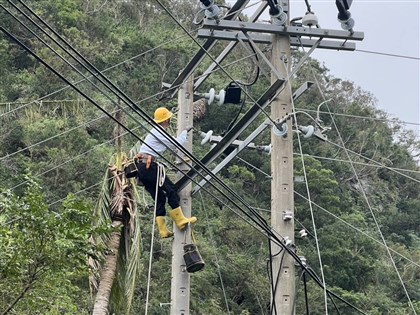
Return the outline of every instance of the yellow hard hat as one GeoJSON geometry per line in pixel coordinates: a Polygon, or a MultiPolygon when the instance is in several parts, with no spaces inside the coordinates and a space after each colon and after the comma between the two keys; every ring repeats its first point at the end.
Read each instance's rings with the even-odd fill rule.
{"type": "Polygon", "coordinates": [[[154,113],[154,120],[156,123],[160,123],[165,121],[171,118],[173,114],[168,109],[164,107],[159,107],[161,108],[157,108],[154,113]]]}

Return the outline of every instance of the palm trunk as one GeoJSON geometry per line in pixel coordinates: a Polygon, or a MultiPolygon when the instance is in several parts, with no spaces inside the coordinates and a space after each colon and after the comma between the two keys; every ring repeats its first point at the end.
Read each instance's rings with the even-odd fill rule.
{"type": "MultiPolygon", "coordinates": [[[[117,261],[119,250],[121,235],[121,228],[112,233],[109,244],[108,249],[110,253],[106,255],[105,263],[104,268],[101,274],[99,285],[95,300],[94,307],[92,315],[108,315],[109,301],[112,287],[116,274],[117,261]]],[[[118,221],[113,221],[113,226],[118,227],[122,227],[122,222],[118,221]]]]}

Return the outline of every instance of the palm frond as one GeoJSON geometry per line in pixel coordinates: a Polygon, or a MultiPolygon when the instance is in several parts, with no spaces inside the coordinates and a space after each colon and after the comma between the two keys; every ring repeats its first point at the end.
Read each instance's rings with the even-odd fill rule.
{"type": "Polygon", "coordinates": [[[125,275],[125,292],[127,300],[127,313],[129,313],[131,309],[132,303],[134,296],[135,289],[137,284],[137,280],[142,270],[141,258],[142,250],[142,242],[140,224],[140,215],[137,209],[136,202],[133,202],[134,209],[134,223],[136,228],[133,231],[133,236],[130,249],[129,258],[127,261],[127,269],[125,275]]]}
{"type": "MultiPolygon", "coordinates": [[[[129,313],[132,306],[132,301],[142,267],[141,261],[142,247],[140,216],[137,205],[143,203],[137,187],[134,181],[126,178],[122,168],[123,163],[126,159],[125,154],[115,154],[112,159],[109,167],[104,177],[101,191],[95,211],[95,216],[97,220],[96,224],[108,224],[116,218],[122,221],[124,227],[123,228],[118,255],[117,271],[116,272],[117,278],[113,286],[110,302],[111,308],[119,313],[129,313]]],[[[90,259],[89,264],[92,270],[90,285],[93,292],[98,288],[98,284],[100,267],[100,263],[104,257],[99,260],[90,259]]],[[[104,235],[92,241],[97,243],[97,246],[106,246],[109,239],[109,235],[104,235]]]]}
{"type": "MultiPolygon", "coordinates": [[[[94,211],[94,216],[95,220],[94,224],[96,227],[107,226],[111,224],[111,219],[109,211],[111,203],[113,180],[110,176],[109,170],[106,170],[102,181],[101,190],[94,211]]],[[[98,253],[98,257],[89,257],[88,262],[90,269],[89,284],[91,291],[92,296],[95,294],[99,285],[101,265],[101,263],[105,258],[103,251],[99,250],[98,253]]],[[[89,238],[93,248],[106,248],[107,244],[109,240],[109,234],[102,233],[95,238],[92,236],[89,238]]]]}

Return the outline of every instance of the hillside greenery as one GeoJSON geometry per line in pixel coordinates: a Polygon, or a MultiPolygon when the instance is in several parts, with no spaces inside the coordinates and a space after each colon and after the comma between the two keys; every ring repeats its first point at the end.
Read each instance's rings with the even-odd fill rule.
{"type": "MultiPolygon", "coordinates": [[[[402,315],[420,313],[420,171],[418,158],[420,143],[412,132],[377,108],[375,96],[353,83],[334,77],[327,68],[310,57],[291,82],[292,90],[316,77],[320,90],[314,86],[295,102],[297,123],[302,126],[313,124],[318,105],[327,100],[319,109],[323,127],[331,127],[326,141],[315,138],[294,137],[295,176],[306,176],[308,189],[304,183],[295,182],[296,230],[306,229],[309,237],[295,239],[297,253],[306,257],[309,266],[320,278],[321,274],[315,234],[319,245],[323,271],[327,288],[368,315],[402,315]]],[[[4,34],[0,38],[0,237],[0,314],[29,315],[90,314],[93,303],[92,289],[89,285],[88,257],[100,257],[107,249],[89,241],[91,237],[109,234],[111,222],[97,224],[94,210],[99,198],[103,176],[114,153],[121,149],[116,145],[113,121],[4,34]]],[[[159,105],[176,109],[177,99],[160,98],[162,82],[171,83],[200,47],[154,1],[44,0],[27,0],[27,4],[93,64],[150,116],[159,105]]],[[[211,185],[193,196],[193,213],[199,218],[194,231],[200,252],[207,265],[203,270],[191,276],[191,314],[270,314],[269,241],[263,233],[245,220],[234,206],[211,185]]],[[[131,314],[145,313],[149,256],[153,257],[148,314],[169,314],[172,241],[155,239],[154,253],[150,253],[153,214],[151,198],[139,187],[138,215],[141,223],[141,270],[134,293],[131,314]]],[[[271,197],[270,172],[270,156],[260,151],[245,150],[221,172],[220,178],[269,222],[271,197]]],[[[196,130],[222,135],[239,111],[240,117],[269,86],[266,67],[254,85],[245,88],[249,96],[244,105],[229,104],[208,106],[206,115],[195,123],[196,130]]],[[[12,33],[72,83],[91,75],[78,65],[81,76],[4,11],[0,10],[0,25],[12,33]]],[[[325,314],[324,291],[297,267],[296,314],[306,314],[306,301],[312,315],[325,314]]],[[[236,81],[251,82],[254,75],[254,62],[248,58],[238,64],[234,62],[249,55],[249,51],[238,45],[224,62],[229,73],[236,81]]],[[[95,79],[89,79],[107,93],[105,94],[86,81],[75,85],[107,111],[114,114],[125,104],[95,79]]],[[[198,8],[196,1],[162,1],[189,32],[198,27],[192,23],[198,8]]],[[[199,88],[200,92],[227,87],[232,78],[218,70],[199,88]]],[[[133,112],[124,122],[140,139],[146,132],[144,120],[133,112]]],[[[335,298],[328,301],[329,314],[358,314],[349,306],[335,298]]],[[[210,145],[202,146],[195,131],[193,153],[200,158],[208,152],[210,145]]],[[[123,151],[127,152],[139,139],[128,133],[122,135],[123,151]]],[[[270,144],[270,133],[266,131],[255,139],[256,145],[270,144]]],[[[198,77],[213,60],[207,57],[194,75],[198,77]]],[[[266,119],[263,114],[244,133],[249,133],[266,119]]],[[[227,43],[220,42],[210,51],[214,57],[227,43]]],[[[304,54],[294,51],[292,61],[295,66],[304,54]]],[[[28,24],[10,4],[4,6],[28,24]]],[[[116,303],[113,310],[114,314],[125,314],[116,303]]],[[[175,170],[168,166],[167,175],[175,179],[175,170]]],[[[52,42],[45,34],[39,33],[46,42],[52,42]]],[[[77,63],[63,53],[70,64],[77,63]]]]}

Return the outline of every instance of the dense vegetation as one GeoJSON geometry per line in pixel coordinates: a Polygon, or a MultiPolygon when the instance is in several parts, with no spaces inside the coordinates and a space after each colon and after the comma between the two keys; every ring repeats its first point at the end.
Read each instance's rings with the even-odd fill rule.
{"type": "MultiPolygon", "coordinates": [[[[93,304],[89,282],[88,257],[98,257],[107,250],[88,241],[90,237],[109,233],[111,222],[92,224],[98,221],[94,215],[103,176],[113,155],[117,150],[113,122],[94,106],[66,84],[6,36],[0,36],[0,43],[0,184],[0,314],[88,314],[93,304]]],[[[305,183],[295,184],[296,229],[306,228],[309,236],[303,239],[296,237],[297,253],[305,256],[310,267],[320,276],[311,211],[314,215],[326,282],[329,289],[367,314],[406,315],[420,312],[420,180],[418,162],[414,157],[420,146],[413,133],[402,128],[397,121],[389,121],[386,114],[376,108],[374,96],[350,82],[331,76],[326,68],[311,58],[292,80],[293,90],[316,75],[325,99],[316,87],[309,90],[295,103],[299,125],[312,124],[317,106],[327,99],[332,100],[321,107],[322,126],[332,128],[324,142],[314,137],[301,140],[312,208],[308,203],[305,183]],[[390,252],[383,246],[382,233],[390,252]],[[401,280],[411,300],[410,305],[401,280]]],[[[104,73],[149,115],[159,106],[177,107],[176,99],[157,100],[163,82],[172,82],[199,47],[153,1],[45,0],[25,1],[93,64],[104,73]]],[[[195,231],[201,254],[206,262],[205,270],[191,276],[191,314],[269,314],[270,288],[267,266],[269,255],[267,238],[234,212],[230,203],[209,186],[193,198],[193,212],[199,219],[195,231]]],[[[270,215],[270,156],[251,150],[242,153],[219,176],[269,221],[270,215]]],[[[149,314],[167,314],[170,300],[171,241],[155,241],[150,289],[149,314]]],[[[146,194],[138,204],[142,240],[140,262],[144,266],[137,282],[132,308],[132,314],[144,314],[152,219],[151,200],[146,194]]],[[[32,34],[2,10],[0,14],[0,23],[72,82],[84,78],[53,54],[32,34]]],[[[207,113],[196,125],[197,129],[222,134],[240,109],[240,105],[227,104],[222,107],[209,106],[207,113]]],[[[163,1],[188,31],[197,27],[191,23],[197,10],[195,1],[163,1]]],[[[84,81],[78,87],[109,112],[117,111],[118,98],[108,92],[107,96],[84,81]]],[[[312,314],[325,314],[323,290],[307,277],[308,302],[312,314]]],[[[234,79],[245,82],[253,79],[254,62],[247,60],[227,67],[234,79]]],[[[205,92],[211,87],[224,88],[231,80],[225,74],[216,71],[199,90],[205,92]]],[[[297,314],[305,314],[305,297],[302,274],[298,271],[297,314]]],[[[255,100],[270,84],[262,74],[259,80],[246,90],[255,100]]],[[[141,118],[133,114],[124,122],[140,136],[144,136],[144,129],[138,129],[141,118]]],[[[226,65],[250,54],[238,46],[226,61],[226,65]]],[[[123,138],[123,149],[127,152],[138,139],[126,133],[123,138]]],[[[208,151],[196,136],[193,153],[200,157],[208,151]]],[[[340,314],[356,314],[355,310],[335,299],[340,314]]],[[[302,159],[297,153],[295,161],[295,176],[303,175],[302,159]]],[[[265,145],[271,141],[267,131],[256,139],[255,143],[265,145]]],[[[199,75],[211,61],[207,57],[195,75],[199,75]]],[[[218,43],[212,54],[222,50],[226,43],[218,43]]],[[[114,304],[116,314],[123,314],[118,308],[125,298],[114,304]]],[[[338,313],[330,300],[330,314],[338,313]]],[[[252,126],[258,126],[266,117],[260,117],[252,126]]],[[[294,53],[294,64],[303,56],[294,53]]],[[[295,152],[300,153],[300,147],[295,140],[295,152]]],[[[245,108],[252,105],[249,98],[245,108]]]]}

